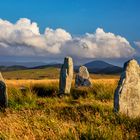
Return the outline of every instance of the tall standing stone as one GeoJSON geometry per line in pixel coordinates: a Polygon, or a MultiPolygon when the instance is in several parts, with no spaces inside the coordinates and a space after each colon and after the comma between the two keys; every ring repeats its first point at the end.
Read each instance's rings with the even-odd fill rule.
{"type": "Polygon", "coordinates": [[[121,76],[119,81],[118,86],[115,92],[114,99],[114,110],[117,112],[119,112],[133,118],[138,117],[140,117],[140,68],[136,60],[132,59],[124,64],[124,71],[121,76]]]}
{"type": "Polygon", "coordinates": [[[79,73],[76,75],[75,80],[75,85],[76,87],[81,86],[88,86],[86,87],[91,86],[90,78],[89,73],[86,67],[85,66],[81,66],[79,69],[79,73]]]}
{"type": "Polygon", "coordinates": [[[70,92],[72,82],[73,76],[73,61],[71,57],[67,57],[64,59],[64,63],[61,68],[60,74],[59,89],[59,93],[62,94],[69,94],[70,92]]]}
{"type": "Polygon", "coordinates": [[[7,94],[6,85],[3,78],[1,72],[0,75],[0,107],[7,107],[8,105],[8,98],[7,94]]]}

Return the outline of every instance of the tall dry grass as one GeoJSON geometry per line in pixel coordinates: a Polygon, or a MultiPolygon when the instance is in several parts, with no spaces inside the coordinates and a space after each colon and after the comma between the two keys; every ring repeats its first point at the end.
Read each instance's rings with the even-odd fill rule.
{"type": "Polygon", "coordinates": [[[38,96],[37,92],[41,90],[46,94],[53,94],[54,91],[58,92],[58,80],[22,80],[6,80],[7,85],[8,89],[9,99],[9,107],[4,111],[0,113],[0,139],[10,139],[17,140],[15,139],[24,140],[44,140],[48,139],[53,140],[65,139],[75,140],[102,139],[112,140],[133,139],[140,139],[140,119],[131,119],[125,116],[113,114],[113,95],[117,84],[117,80],[108,79],[106,80],[93,80],[93,86],[90,88],[83,88],[75,89],[73,85],[72,88],[71,95],[66,97],[60,98],[56,96],[38,96]],[[24,86],[24,90],[20,87],[24,86]],[[34,90],[34,88],[39,89],[39,90],[34,90]]]}

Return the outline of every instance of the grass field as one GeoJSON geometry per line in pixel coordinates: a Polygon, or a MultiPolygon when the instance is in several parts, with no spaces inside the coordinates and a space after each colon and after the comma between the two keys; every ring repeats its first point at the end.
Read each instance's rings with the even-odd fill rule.
{"type": "MultiPolygon", "coordinates": [[[[51,67],[50,68],[42,69],[37,69],[21,70],[6,72],[4,72],[2,73],[5,79],[34,79],[38,80],[43,79],[58,79],[59,77],[60,69],[51,67]]],[[[90,74],[90,77],[93,79],[118,79],[119,77],[119,75],[107,75],[101,74],[103,75],[99,74],[90,74]]]]}
{"type": "Polygon", "coordinates": [[[114,91],[117,85],[118,79],[116,78],[111,79],[102,77],[102,79],[100,78],[92,80],[93,86],[90,88],[83,88],[75,89],[73,84],[71,91],[71,95],[61,98],[57,97],[58,89],[58,79],[30,80],[5,80],[8,88],[9,100],[9,106],[6,110],[2,110],[0,114],[0,139],[15,140],[17,139],[22,140],[60,140],[60,139],[64,140],[68,139],[69,140],[90,140],[94,139],[101,140],[115,140],[140,139],[140,119],[131,119],[125,116],[118,114],[114,114],[113,109],[113,101],[114,91]]]}
{"type": "Polygon", "coordinates": [[[44,69],[37,69],[21,70],[6,72],[4,72],[2,73],[5,79],[47,79],[45,78],[50,79],[57,79],[59,78],[59,74],[60,70],[56,68],[48,68],[44,69]]]}

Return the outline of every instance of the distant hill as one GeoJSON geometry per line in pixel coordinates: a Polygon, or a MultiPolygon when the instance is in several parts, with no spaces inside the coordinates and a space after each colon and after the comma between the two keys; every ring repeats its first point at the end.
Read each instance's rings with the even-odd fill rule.
{"type": "Polygon", "coordinates": [[[14,66],[22,66],[30,68],[31,67],[35,67],[43,65],[46,65],[46,63],[42,62],[14,62],[10,61],[12,62],[8,61],[4,62],[5,61],[0,61],[0,66],[7,66],[5,67],[14,66]]]}
{"type": "Polygon", "coordinates": [[[107,67],[113,66],[113,65],[103,61],[93,61],[89,62],[83,65],[89,68],[96,69],[96,68],[101,69],[103,69],[107,67]]]}
{"type": "MultiPolygon", "coordinates": [[[[90,73],[101,74],[117,74],[121,73],[123,69],[121,67],[115,66],[106,62],[102,61],[94,61],[84,64],[84,67],[85,65],[88,69],[90,73]]],[[[31,68],[32,69],[43,69],[51,67],[56,68],[61,68],[62,64],[50,64],[48,65],[44,65],[31,68]]],[[[74,66],[74,70],[77,72],[79,68],[79,66],[74,66]]]]}
{"type": "Polygon", "coordinates": [[[6,71],[11,71],[24,70],[29,69],[27,67],[16,65],[12,65],[14,66],[0,66],[0,71],[3,71],[1,72],[6,71]]]}
{"type": "Polygon", "coordinates": [[[60,68],[61,66],[62,65],[57,63],[57,61],[55,64],[55,62],[47,64],[48,63],[42,62],[14,62],[10,61],[12,62],[8,61],[4,62],[6,61],[0,61],[0,71],[3,71],[1,72],[6,71],[13,71],[22,70],[37,69],[43,69],[52,67],[55,68],[60,68]]]}
{"type": "Polygon", "coordinates": [[[53,68],[61,68],[61,65],[63,64],[47,64],[49,65],[44,65],[33,67],[27,67],[18,65],[8,66],[0,66],[0,70],[1,72],[6,71],[11,71],[24,70],[36,69],[40,69],[53,68]]]}
{"type": "MultiPolygon", "coordinates": [[[[117,74],[121,73],[123,69],[121,67],[115,66],[111,64],[107,63],[103,61],[92,61],[83,65],[87,67],[89,72],[91,73],[100,74],[117,74]]],[[[61,68],[62,64],[44,64],[46,65],[34,66],[28,67],[19,65],[7,66],[0,66],[0,71],[10,71],[25,70],[39,69],[54,68],[61,68]]],[[[74,69],[77,73],[78,72],[79,66],[75,66],[74,69]]]]}
{"type": "Polygon", "coordinates": [[[62,64],[49,64],[47,65],[43,65],[30,68],[31,69],[43,69],[52,67],[53,68],[61,68],[62,64]]]}
{"type": "Polygon", "coordinates": [[[83,65],[86,66],[88,69],[90,73],[101,74],[118,74],[122,72],[123,68],[116,66],[113,65],[103,61],[92,61],[83,65]]]}

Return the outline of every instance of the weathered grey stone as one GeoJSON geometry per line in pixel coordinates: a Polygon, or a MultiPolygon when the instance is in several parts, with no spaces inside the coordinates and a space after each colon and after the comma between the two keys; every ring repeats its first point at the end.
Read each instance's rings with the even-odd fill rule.
{"type": "Polygon", "coordinates": [[[81,66],[79,69],[79,73],[76,75],[75,80],[75,85],[76,87],[83,86],[91,86],[90,78],[89,73],[86,67],[85,66],[81,66]]]}
{"type": "Polygon", "coordinates": [[[136,60],[132,59],[124,64],[124,71],[121,75],[119,82],[114,95],[114,110],[117,112],[119,112],[133,118],[138,117],[140,117],[140,68],[136,60]]]}
{"type": "Polygon", "coordinates": [[[60,74],[59,89],[59,93],[62,94],[69,94],[70,92],[72,82],[73,76],[73,61],[71,57],[67,57],[64,59],[64,63],[61,68],[60,74]]]}
{"type": "Polygon", "coordinates": [[[1,72],[0,75],[0,107],[7,107],[8,105],[8,98],[7,94],[6,85],[3,78],[1,72]]]}

